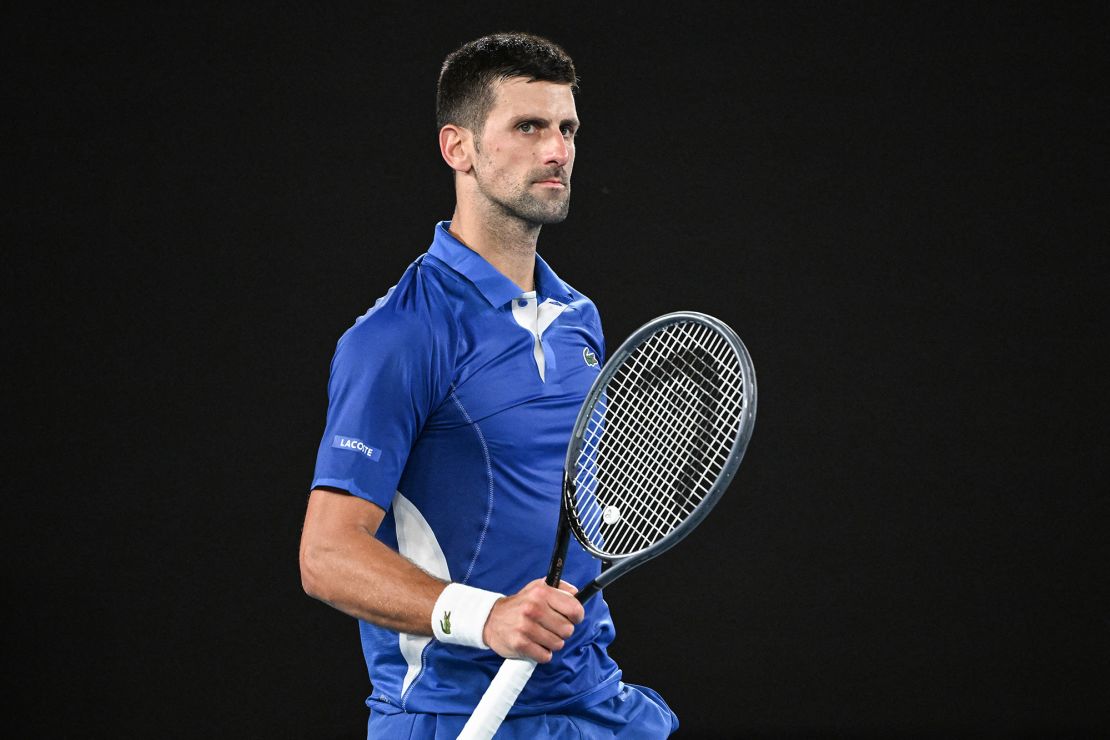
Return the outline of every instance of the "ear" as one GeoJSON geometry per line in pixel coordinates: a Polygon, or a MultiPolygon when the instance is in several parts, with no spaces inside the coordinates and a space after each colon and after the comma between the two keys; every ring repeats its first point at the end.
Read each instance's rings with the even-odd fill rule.
{"type": "Polygon", "coordinates": [[[447,124],[439,131],[439,143],[441,155],[446,163],[454,170],[461,173],[468,173],[473,167],[473,137],[469,129],[452,124],[447,124]]]}

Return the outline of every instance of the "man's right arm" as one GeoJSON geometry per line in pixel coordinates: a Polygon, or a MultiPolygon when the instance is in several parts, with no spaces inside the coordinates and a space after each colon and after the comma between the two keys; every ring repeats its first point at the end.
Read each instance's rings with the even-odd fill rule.
{"type": "MultiPolygon", "coordinates": [[[[350,615],[399,632],[432,636],[432,614],[434,605],[447,584],[433,577],[373,536],[386,513],[380,507],[355,495],[315,488],[310,497],[300,544],[300,569],[305,593],[350,615]]],[[[560,649],[584,616],[582,605],[570,595],[577,589],[564,583],[554,590],[539,580],[528,584],[516,594],[496,600],[483,629],[483,640],[502,657],[527,657],[542,663],[550,660],[552,651],[560,649]]]]}

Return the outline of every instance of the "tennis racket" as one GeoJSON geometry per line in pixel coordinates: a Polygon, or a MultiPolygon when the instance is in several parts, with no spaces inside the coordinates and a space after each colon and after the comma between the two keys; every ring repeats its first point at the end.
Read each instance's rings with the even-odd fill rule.
{"type": "MultiPolygon", "coordinates": [[[[555,587],[560,581],[571,533],[586,551],[608,565],[599,576],[575,594],[582,603],[619,577],[674,546],[705,518],[724,492],[741,462],[753,429],[756,410],[756,380],[750,356],[737,335],[722,321],[701,313],[679,312],[657,317],[634,332],[609,359],[590,388],[574,426],[566,457],[560,520],[546,584],[555,587]]],[[[487,740],[495,734],[537,665],[529,659],[506,659],[459,736],[460,740],[487,740]]]]}

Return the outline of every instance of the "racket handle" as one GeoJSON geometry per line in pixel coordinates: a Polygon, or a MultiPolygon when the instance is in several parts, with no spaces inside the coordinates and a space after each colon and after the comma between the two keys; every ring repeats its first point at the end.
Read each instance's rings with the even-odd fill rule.
{"type": "Polygon", "coordinates": [[[531,676],[537,664],[529,659],[507,659],[499,670],[458,737],[458,740],[489,740],[497,731],[531,676]]]}

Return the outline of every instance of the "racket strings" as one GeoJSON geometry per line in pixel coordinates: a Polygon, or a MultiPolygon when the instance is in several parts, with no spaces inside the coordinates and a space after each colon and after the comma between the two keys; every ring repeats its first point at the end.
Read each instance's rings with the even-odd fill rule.
{"type": "MultiPolygon", "coordinates": [[[[635,476],[623,473],[624,482],[634,484],[625,486],[624,503],[632,505],[621,507],[615,503],[621,498],[618,481],[607,480],[605,475],[598,476],[598,481],[608,488],[603,500],[599,498],[585,523],[590,530],[596,528],[599,514],[603,523],[608,524],[604,512],[620,513],[625,510],[623,531],[609,531],[604,539],[605,549],[614,553],[631,552],[646,546],[664,536],[682,521],[696,506],[713,481],[701,483],[690,475],[688,468],[703,468],[706,461],[699,465],[691,458],[690,451],[674,446],[673,460],[687,459],[687,465],[656,466],[645,468],[637,481],[635,476]],[[659,495],[656,501],[647,497],[652,490],[659,495]]],[[[636,427],[633,443],[642,448],[657,448],[659,436],[678,440],[689,438],[691,448],[706,441],[697,439],[701,429],[697,419],[688,419],[686,425],[676,425],[673,410],[664,408],[654,419],[655,424],[636,427]],[[649,433],[642,433],[646,427],[649,433]]],[[[614,404],[606,407],[606,416],[613,416],[614,404]]],[[[610,445],[614,454],[619,447],[610,445]]]]}
{"type": "Polygon", "coordinates": [[[573,511],[584,542],[603,555],[625,556],[646,548],[666,536],[695,511],[721,475],[738,432],[744,409],[743,369],[734,349],[716,330],[694,321],[671,324],[652,335],[626,358],[597,398],[584,432],[576,466],[573,511]]]}

